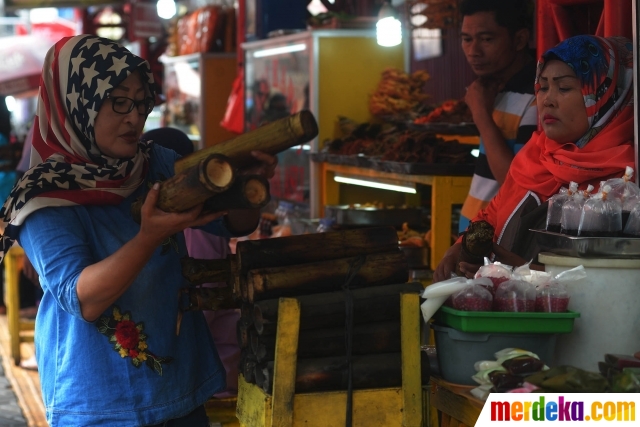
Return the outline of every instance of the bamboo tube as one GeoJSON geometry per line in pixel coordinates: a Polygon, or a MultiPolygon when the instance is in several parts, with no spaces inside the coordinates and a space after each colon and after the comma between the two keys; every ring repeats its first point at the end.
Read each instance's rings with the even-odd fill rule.
{"type": "Polygon", "coordinates": [[[209,283],[224,282],[231,286],[234,284],[234,277],[237,272],[236,256],[230,255],[225,259],[198,259],[190,257],[184,257],[181,259],[182,275],[191,283],[195,285],[209,283]]]}
{"type": "MultiPolygon", "coordinates": [[[[201,160],[191,168],[187,169],[160,183],[159,195],[157,203],[158,208],[167,212],[179,212],[187,210],[205,201],[215,194],[225,191],[231,186],[235,177],[234,172],[227,158],[218,154],[212,154],[201,160]]],[[[135,220],[140,224],[141,210],[145,198],[140,198],[131,205],[131,212],[135,220]]]]}
{"type": "Polygon", "coordinates": [[[406,282],[408,278],[408,268],[406,259],[403,253],[396,247],[395,252],[391,252],[379,254],[370,254],[366,256],[303,264],[298,265],[250,270],[247,277],[248,293],[248,302],[278,297],[302,295],[340,289],[349,275],[355,273],[350,283],[351,288],[383,285],[406,282]],[[360,263],[360,268],[355,267],[360,263]]]}
{"type": "Polygon", "coordinates": [[[244,176],[238,176],[235,181],[228,190],[210,197],[204,204],[203,211],[217,212],[229,209],[242,209],[259,208],[264,206],[270,201],[269,186],[267,179],[259,175],[248,175],[244,176]]]}
{"type": "Polygon", "coordinates": [[[364,254],[381,253],[389,252],[398,250],[398,238],[396,230],[392,227],[372,227],[367,228],[285,237],[273,239],[250,240],[238,242],[237,253],[240,270],[244,274],[252,269],[283,266],[308,263],[320,260],[328,260],[352,257],[364,254]]]}
{"type": "MultiPolygon", "coordinates": [[[[400,319],[394,321],[369,323],[354,326],[352,338],[352,355],[359,355],[400,352],[400,319]]],[[[346,334],[344,324],[341,327],[300,331],[297,356],[301,359],[342,356],[346,354],[346,334]]],[[[259,335],[253,330],[250,338],[251,348],[258,361],[274,361],[276,336],[259,335]]]]}
{"type": "MultiPolygon", "coordinates": [[[[353,304],[353,316],[354,324],[359,324],[400,319],[400,294],[406,292],[420,293],[423,289],[422,284],[417,282],[405,283],[361,288],[352,290],[353,304]]],[[[345,293],[340,291],[298,296],[301,305],[300,330],[337,327],[345,326],[345,293]]],[[[252,307],[253,311],[250,319],[259,335],[274,335],[276,331],[278,310],[278,299],[270,299],[256,302],[252,307]]]]}
{"type": "MultiPolygon", "coordinates": [[[[330,357],[328,358],[306,359],[298,359],[297,363],[295,393],[300,393],[333,390],[345,390],[347,386],[347,366],[345,357],[330,357]]],[[[381,354],[354,356],[352,360],[352,380],[354,389],[373,388],[398,387],[402,385],[401,353],[387,353],[381,354]]],[[[270,394],[273,381],[273,362],[268,362],[264,371],[265,377],[261,385],[266,392],[270,394]]],[[[430,376],[429,363],[425,352],[421,352],[421,384],[427,384],[430,376]]]]}
{"type": "Polygon", "coordinates": [[[318,126],[312,113],[306,109],[293,115],[274,121],[254,130],[241,135],[235,138],[195,152],[178,160],[174,166],[176,174],[196,165],[203,159],[212,154],[221,154],[230,158],[234,167],[241,169],[259,163],[251,154],[251,151],[257,150],[274,155],[288,148],[305,143],[316,137],[318,133],[318,126]]]}
{"type": "Polygon", "coordinates": [[[229,309],[239,308],[240,304],[233,298],[232,287],[218,287],[214,288],[208,287],[195,287],[183,288],[180,290],[181,296],[180,300],[181,304],[180,309],[183,311],[188,311],[207,310],[211,311],[229,309]]]}

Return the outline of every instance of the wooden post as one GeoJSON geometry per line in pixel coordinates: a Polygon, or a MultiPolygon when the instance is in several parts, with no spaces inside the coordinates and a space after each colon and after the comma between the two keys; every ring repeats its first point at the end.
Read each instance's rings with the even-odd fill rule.
{"type": "Polygon", "coordinates": [[[259,162],[251,155],[251,151],[257,150],[273,155],[291,147],[305,143],[316,137],[318,133],[318,125],[312,113],[306,109],[293,115],[272,122],[252,131],[243,134],[235,138],[198,151],[180,159],[174,165],[176,174],[196,165],[203,159],[212,154],[221,154],[230,158],[234,168],[244,168],[259,162]]]}
{"type": "Polygon", "coordinates": [[[420,305],[419,295],[406,293],[401,295],[401,326],[402,371],[403,415],[403,427],[418,427],[422,426],[422,390],[421,359],[420,336],[420,313],[419,309],[420,305]]]}
{"type": "Polygon", "coordinates": [[[278,332],[276,340],[276,357],[273,370],[273,408],[271,425],[281,427],[293,427],[293,398],[295,390],[299,325],[300,311],[300,303],[295,299],[283,297],[280,301],[278,319],[278,332]]]}

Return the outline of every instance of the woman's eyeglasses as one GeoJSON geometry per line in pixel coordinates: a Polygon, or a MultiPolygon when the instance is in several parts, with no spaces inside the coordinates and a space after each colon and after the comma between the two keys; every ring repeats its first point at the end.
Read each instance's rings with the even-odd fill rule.
{"type": "Polygon", "coordinates": [[[147,115],[154,109],[155,103],[153,98],[146,98],[137,101],[127,97],[108,97],[112,102],[112,107],[113,111],[119,114],[128,114],[135,108],[140,115],[147,115]]]}

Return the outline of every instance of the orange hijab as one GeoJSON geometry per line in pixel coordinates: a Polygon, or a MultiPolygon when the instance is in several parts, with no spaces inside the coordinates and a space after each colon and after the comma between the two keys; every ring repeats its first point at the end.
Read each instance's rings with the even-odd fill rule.
{"type": "Polygon", "coordinates": [[[634,126],[632,64],[632,41],[620,37],[604,38],[593,36],[578,36],[567,40],[545,53],[539,62],[536,83],[546,60],[559,59],[575,69],[579,66],[585,67],[585,61],[581,61],[585,50],[598,49],[603,60],[593,63],[588,71],[582,69],[576,73],[581,77],[583,93],[591,127],[577,143],[558,143],[546,137],[545,132],[536,132],[512,162],[509,172],[517,184],[540,195],[545,200],[572,181],[578,182],[582,187],[591,184],[598,188],[600,181],[623,174],[626,166],[635,166],[635,156],[633,144],[634,126]]]}

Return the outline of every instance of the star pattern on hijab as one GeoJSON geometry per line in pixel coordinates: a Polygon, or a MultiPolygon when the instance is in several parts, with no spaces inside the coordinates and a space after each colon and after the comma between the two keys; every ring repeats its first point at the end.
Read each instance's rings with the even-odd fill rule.
{"type": "Polygon", "coordinates": [[[151,95],[155,95],[153,75],[147,62],[111,40],[91,35],[80,35],[61,39],[47,53],[42,75],[33,135],[31,167],[15,185],[0,211],[0,260],[13,244],[19,227],[28,215],[42,208],[81,205],[91,205],[118,204],[142,185],[148,166],[150,145],[141,141],[138,145],[138,151],[133,158],[113,158],[103,155],[95,142],[94,127],[99,111],[113,89],[120,84],[133,72],[139,72],[151,95]]]}
{"type": "Polygon", "coordinates": [[[95,37],[96,38],[86,38],[75,46],[71,52],[71,62],[72,66],[69,72],[66,97],[67,107],[74,124],[90,143],[95,142],[94,131],[95,119],[100,108],[114,86],[112,82],[116,80],[121,81],[121,73],[125,72],[126,77],[144,61],[140,58],[130,54],[127,49],[107,39],[95,37]]]}

